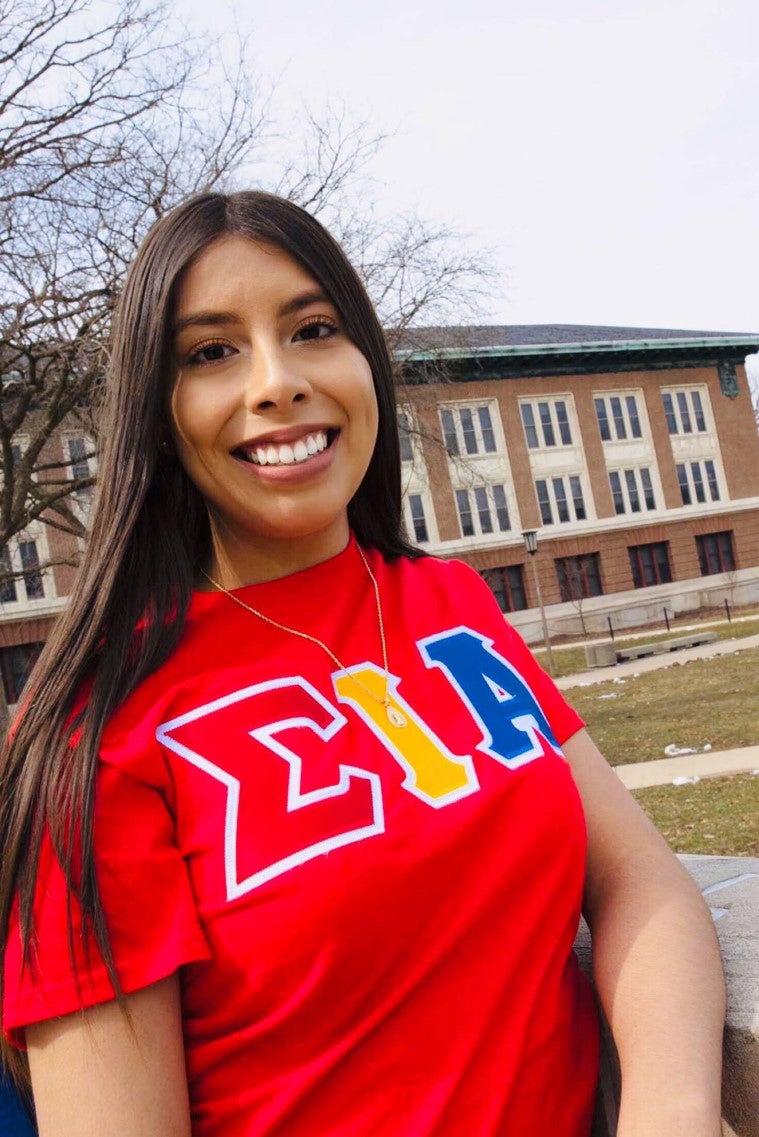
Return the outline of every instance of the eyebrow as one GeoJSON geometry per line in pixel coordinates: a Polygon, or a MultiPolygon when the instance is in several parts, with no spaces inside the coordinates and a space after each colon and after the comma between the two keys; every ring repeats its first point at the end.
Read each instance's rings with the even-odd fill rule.
{"type": "MultiPolygon", "coordinates": [[[[236,313],[230,311],[216,310],[208,310],[189,314],[178,321],[174,324],[173,332],[176,337],[186,328],[196,326],[216,326],[241,323],[240,318],[236,313]]],[[[283,304],[278,310],[277,314],[279,318],[293,314],[316,303],[332,304],[323,291],[317,289],[298,294],[283,304]]]]}

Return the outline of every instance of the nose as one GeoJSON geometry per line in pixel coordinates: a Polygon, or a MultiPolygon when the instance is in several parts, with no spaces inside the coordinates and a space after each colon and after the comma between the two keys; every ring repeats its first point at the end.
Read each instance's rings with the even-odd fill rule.
{"type": "Polygon", "coordinates": [[[276,344],[259,344],[254,351],[254,356],[246,378],[245,398],[246,408],[257,413],[288,410],[293,404],[306,400],[311,393],[311,386],[298,363],[276,344]]]}

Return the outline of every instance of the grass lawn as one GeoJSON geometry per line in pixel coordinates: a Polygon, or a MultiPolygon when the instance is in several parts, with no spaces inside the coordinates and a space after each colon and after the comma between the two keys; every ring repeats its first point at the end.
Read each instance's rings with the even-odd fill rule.
{"type": "MultiPolygon", "coordinates": [[[[612,765],[665,758],[664,748],[671,743],[701,752],[708,743],[714,751],[759,744],[759,648],[753,648],[717,658],[684,662],[675,653],[667,659],[668,665],[652,672],[569,690],[566,696],[586,720],[590,732],[612,765]]],[[[696,785],[650,787],[633,793],[675,852],[759,857],[759,776],[745,774],[700,780],[696,785]]],[[[579,643],[553,650],[559,676],[587,671],[583,645],[579,643]]],[[[710,628],[721,639],[739,639],[759,633],[759,616],[745,621],[719,624],[710,628]]],[[[664,629],[647,631],[644,642],[686,634],[684,623],[680,623],[668,633],[664,629]]],[[[641,642],[641,635],[616,638],[619,648],[641,642]]],[[[535,653],[545,665],[544,654],[539,648],[535,653]]]]}
{"type": "Polygon", "coordinates": [[[671,666],[620,681],[610,681],[568,691],[566,696],[586,721],[590,732],[612,765],[664,758],[664,747],[670,744],[702,751],[707,743],[714,751],[759,744],[759,648],[752,648],[735,654],[678,664],[674,655],[671,666]]]}
{"type": "Polygon", "coordinates": [[[635,797],[675,852],[722,855],[759,856],[759,776],[748,774],[722,778],[705,779],[694,785],[653,787],[633,792],[635,797]]]}

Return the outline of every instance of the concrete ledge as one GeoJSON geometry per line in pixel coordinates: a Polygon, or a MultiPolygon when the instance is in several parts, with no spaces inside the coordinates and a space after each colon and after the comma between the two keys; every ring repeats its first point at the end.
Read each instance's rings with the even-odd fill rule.
{"type": "MultiPolygon", "coordinates": [[[[723,1103],[723,1137],[759,1137],[759,858],[740,858],[701,856],[681,856],[680,860],[692,875],[710,906],[719,937],[727,981],[728,1003],[724,1038],[723,1103]]],[[[619,1098],[619,1069],[613,1042],[607,1032],[603,1040],[602,1067],[593,1137],[612,1137],[616,1132],[616,1121],[619,1098]]],[[[582,923],[575,946],[581,966],[590,974],[591,944],[587,927],[582,923]]]]}
{"type": "Polygon", "coordinates": [[[588,644],[584,647],[586,664],[589,667],[605,667],[614,666],[617,661],[617,656],[615,647],[613,641],[609,639],[600,643],[588,644]]]}
{"type": "Polygon", "coordinates": [[[622,662],[694,647],[715,642],[719,639],[715,632],[702,632],[670,639],[654,641],[637,645],[616,651],[616,661],[622,662]]]}
{"type": "Polygon", "coordinates": [[[559,677],[555,683],[562,691],[577,687],[585,687],[615,679],[634,677],[654,670],[681,665],[693,660],[713,658],[723,655],[733,654],[759,647],[759,635],[752,635],[747,637],[727,640],[721,640],[694,648],[684,648],[675,653],[636,660],[607,667],[598,667],[594,670],[559,677]]]}

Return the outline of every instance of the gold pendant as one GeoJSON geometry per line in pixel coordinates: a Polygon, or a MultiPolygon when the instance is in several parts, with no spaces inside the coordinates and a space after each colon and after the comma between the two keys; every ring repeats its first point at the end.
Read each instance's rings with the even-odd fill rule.
{"type": "Polygon", "coordinates": [[[386,714],[389,721],[393,726],[400,728],[407,726],[407,719],[401,712],[391,705],[386,705],[386,714]]]}

